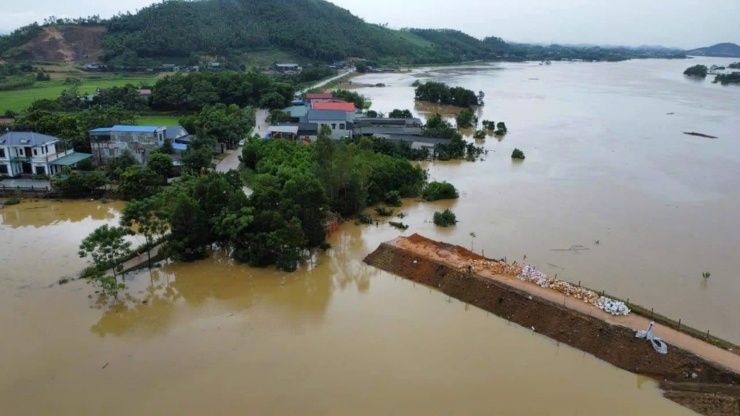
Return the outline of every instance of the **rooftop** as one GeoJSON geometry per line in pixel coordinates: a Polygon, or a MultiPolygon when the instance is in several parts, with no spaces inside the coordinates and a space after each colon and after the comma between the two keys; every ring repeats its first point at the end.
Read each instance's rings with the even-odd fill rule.
{"type": "Polygon", "coordinates": [[[312,102],[312,108],[316,110],[338,110],[350,112],[355,112],[356,110],[354,103],[342,102],[312,102]]]}
{"type": "Polygon", "coordinates": [[[76,152],[72,153],[64,156],[50,163],[54,165],[68,166],[73,165],[81,161],[92,157],[92,154],[76,152]]]}
{"type": "Polygon", "coordinates": [[[348,121],[350,114],[349,112],[340,110],[317,110],[313,109],[308,111],[306,118],[307,118],[309,122],[313,122],[317,120],[324,121],[348,121]]]}
{"type": "Polygon", "coordinates": [[[308,100],[319,99],[332,99],[333,95],[330,93],[307,93],[306,95],[306,99],[308,100]]]}
{"type": "Polygon", "coordinates": [[[0,145],[11,146],[36,146],[56,142],[61,140],[55,137],[32,132],[8,132],[0,137],[0,145]]]}

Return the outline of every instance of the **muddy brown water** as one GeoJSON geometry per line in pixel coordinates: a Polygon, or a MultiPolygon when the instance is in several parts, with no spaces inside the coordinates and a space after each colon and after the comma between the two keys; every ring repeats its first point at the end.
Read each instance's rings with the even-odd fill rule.
{"type": "MultiPolygon", "coordinates": [[[[120,203],[37,201],[0,209],[0,403],[4,414],[380,414],[642,414],[679,415],[692,413],[663,397],[653,381],[626,372],[424,287],[364,265],[360,260],[381,243],[402,234],[387,225],[358,227],[348,222],[330,239],[335,248],[294,274],[237,266],[221,255],[193,264],[170,264],[127,277],[127,296],[117,307],[98,304],[92,287],[79,280],[59,287],[58,278],[74,274],[87,264],[76,256],[78,242],[96,226],[117,221],[120,203]]],[[[667,313],[681,312],[695,326],[712,325],[712,331],[737,339],[736,307],[725,303],[737,293],[737,218],[737,144],[730,139],[737,126],[737,103],[719,86],[691,83],[674,74],[688,62],[641,61],[618,64],[554,64],[548,67],[526,64],[464,68],[419,70],[415,74],[366,76],[391,87],[362,90],[380,111],[412,107],[412,79],[429,77],[486,91],[488,118],[505,120],[511,132],[504,140],[487,139],[485,162],[427,164],[433,178],[453,181],[463,193],[460,200],[428,204],[405,200],[407,230],[485,251],[487,256],[522,256],[546,270],[656,306],[667,313]],[[461,221],[457,227],[437,230],[430,222],[433,211],[451,206],[461,221]],[[674,127],[720,136],[713,141],[672,134],[674,127]],[[508,156],[515,145],[528,155],[524,163],[512,164],[508,156]],[[550,251],[577,244],[590,247],[587,251],[550,251]],[[700,281],[704,269],[713,272],[708,282],[700,281]]]]}

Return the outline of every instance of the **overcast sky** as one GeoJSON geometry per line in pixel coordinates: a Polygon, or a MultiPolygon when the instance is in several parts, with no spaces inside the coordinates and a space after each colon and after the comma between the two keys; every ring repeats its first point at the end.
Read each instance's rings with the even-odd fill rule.
{"type": "MultiPolygon", "coordinates": [[[[387,23],[391,28],[418,27],[459,29],[479,38],[493,35],[515,42],[616,44],[625,45],[659,45],[692,48],[723,42],[740,43],[740,0],[329,0],[371,23],[387,23]]],[[[0,15],[0,31],[10,31],[20,26],[42,20],[47,16],[76,17],[98,14],[106,18],[120,11],[133,11],[154,2],[150,0],[33,0],[29,1],[3,1],[3,11],[0,15]]]]}

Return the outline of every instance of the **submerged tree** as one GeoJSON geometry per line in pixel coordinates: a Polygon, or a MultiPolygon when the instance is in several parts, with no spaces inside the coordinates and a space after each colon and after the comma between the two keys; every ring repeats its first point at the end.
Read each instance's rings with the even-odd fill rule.
{"type": "Polygon", "coordinates": [[[115,278],[123,258],[129,254],[131,243],[124,238],[129,232],[122,227],[112,227],[106,224],[95,229],[92,233],[85,237],[79,247],[79,256],[83,258],[88,256],[92,257],[95,267],[99,272],[111,268],[115,278]]]}

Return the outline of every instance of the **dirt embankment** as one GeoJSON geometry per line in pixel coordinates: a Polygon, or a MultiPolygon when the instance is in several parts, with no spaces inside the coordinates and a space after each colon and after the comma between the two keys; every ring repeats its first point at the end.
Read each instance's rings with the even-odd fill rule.
{"type": "MultiPolygon", "coordinates": [[[[365,258],[365,262],[386,271],[435,288],[444,293],[547,336],[553,339],[584,351],[627,371],[652,377],[660,382],[666,397],[704,415],[719,416],[740,416],[740,373],[670,343],[668,355],[660,355],[643,339],[636,339],[634,330],[570,307],[567,302],[557,302],[538,291],[514,282],[507,283],[506,278],[495,278],[474,273],[461,272],[460,259],[484,259],[461,247],[433,241],[416,234],[410,237],[383,244],[365,258]]],[[[737,363],[730,361],[740,367],[740,356],[737,363]]]]}
{"type": "Polygon", "coordinates": [[[17,49],[24,51],[23,57],[35,61],[78,63],[93,63],[98,62],[102,51],[102,40],[106,29],[102,26],[52,26],[44,27],[44,31],[35,38],[17,49]]]}

